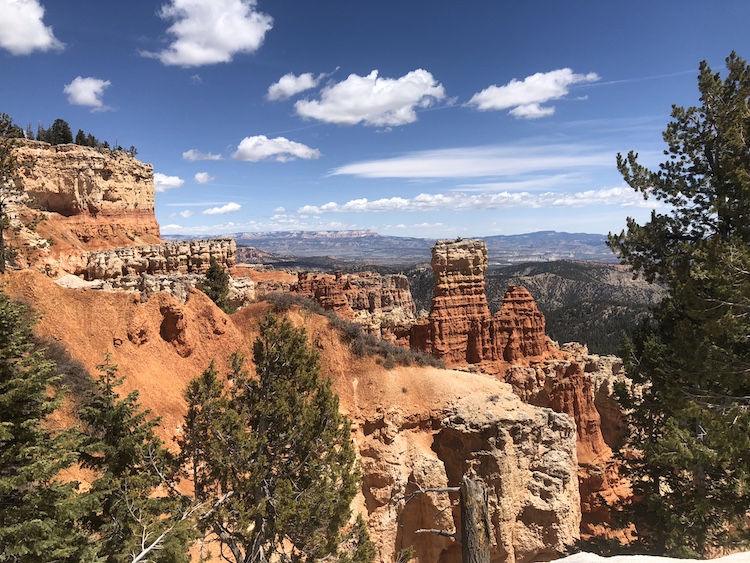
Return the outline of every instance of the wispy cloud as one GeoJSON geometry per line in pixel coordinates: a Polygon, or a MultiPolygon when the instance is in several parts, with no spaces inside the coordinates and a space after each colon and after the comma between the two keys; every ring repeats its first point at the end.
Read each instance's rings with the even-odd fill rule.
{"type": "Polygon", "coordinates": [[[45,9],[38,0],[0,0],[0,46],[14,55],[27,55],[35,51],[63,50],[64,45],[55,37],[51,26],[46,26],[43,21],[45,9]]]}
{"type": "Polygon", "coordinates": [[[180,212],[179,215],[184,218],[188,218],[194,215],[194,212],[190,210],[184,210],[180,212]]]}
{"type": "Polygon", "coordinates": [[[307,146],[301,143],[289,140],[284,137],[279,137],[270,139],[263,135],[244,138],[232,156],[235,159],[245,161],[256,162],[264,160],[274,160],[280,162],[286,162],[294,160],[298,158],[305,159],[315,159],[319,158],[321,154],[319,150],[307,146]]]}
{"type": "Polygon", "coordinates": [[[236,54],[255,52],[261,45],[267,32],[272,28],[273,22],[271,17],[256,10],[257,0],[173,0],[162,7],[158,13],[162,19],[173,22],[166,32],[174,38],[168,48],[158,52],[141,52],[145,56],[159,59],[163,64],[189,67],[230,62],[236,54]]]}
{"type": "Polygon", "coordinates": [[[203,215],[220,215],[227,214],[239,211],[242,206],[234,202],[230,202],[220,207],[215,207],[207,209],[202,212],[203,215]]]}
{"type": "Polygon", "coordinates": [[[545,73],[537,73],[527,77],[521,81],[514,79],[507,84],[502,86],[493,85],[475,94],[466,105],[474,106],[481,111],[501,110],[510,109],[509,113],[517,118],[532,119],[553,115],[556,109],[552,106],[542,106],[547,102],[562,98],[568,94],[571,86],[580,83],[595,82],[601,79],[597,73],[576,74],[569,68],[564,68],[545,73]]]}
{"type": "Polygon", "coordinates": [[[549,192],[539,193],[506,191],[475,194],[457,191],[444,194],[420,194],[412,198],[397,197],[377,199],[371,201],[365,198],[351,200],[342,204],[330,202],[320,206],[307,205],[296,210],[302,214],[349,213],[398,212],[470,211],[494,209],[525,208],[535,209],[550,208],[572,208],[592,206],[612,206],[653,208],[655,202],[645,201],[641,195],[628,187],[615,187],[569,193],[565,192],[549,192]]]}
{"type": "Polygon", "coordinates": [[[300,100],[295,103],[295,109],[298,115],[324,122],[345,125],[353,125],[361,123],[370,126],[395,126],[411,123],[417,120],[416,109],[427,107],[445,98],[446,94],[443,86],[427,70],[417,69],[397,79],[378,77],[378,70],[373,70],[368,76],[349,75],[345,80],[323,88],[319,100],[300,100]]]}
{"type": "Polygon", "coordinates": [[[111,85],[110,80],[104,80],[93,77],[84,77],[78,76],[70,83],[65,86],[63,91],[68,95],[68,100],[71,104],[91,107],[93,111],[102,111],[108,109],[104,104],[102,99],[105,89],[111,85]]]}
{"type": "Polygon", "coordinates": [[[187,161],[215,160],[221,160],[223,156],[210,153],[204,153],[199,151],[195,149],[191,149],[182,153],[182,158],[187,161]]]}
{"type": "Polygon", "coordinates": [[[522,174],[597,167],[612,167],[614,163],[613,152],[600,147],[572,144],[558,144],[533,145],[526,143],[511,145],[464,147],[415,152],[393,158],[352,163],[333,169],[330,175],[351,175],[369,178],[397,178],[420,179],[490,177],[498,177],[522,174]]]}
{"type": "Polygon", "coordinates": [[[177,176],[168,176],[162,173],[154,173],[155,192],[165,192],[171,189],[178,188],[184,184],[184,180],[177,176]]]}
{"type": "Polygon", "coordinates": [[[299,93],[316,87],[325,75],[320,73],[317,77],[312,73],[307,72],[297,76],[292,73],[289,73],[283,76],[275,83],[268,87],[267,99],[274,101],[287,99],[299,93]]]}

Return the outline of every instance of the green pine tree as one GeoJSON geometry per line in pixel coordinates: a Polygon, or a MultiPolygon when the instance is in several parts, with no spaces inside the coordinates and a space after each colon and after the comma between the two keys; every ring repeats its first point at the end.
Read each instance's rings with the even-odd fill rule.
{"type": "Polygon", "coordinates": [[[19,138],[23,138],[23,131],[13,123],[12,119],[6,114],[2,113],[0,117],[0,273],[5,273],[7,261],[13,257],[12,249],[8,247],[5,238],[5,232],[11,225],[8,213],[8,208],[12,201],[24,192],[20,180],[19,171],[30,164],[19,159],[15,151],[19,138]]]}
{"type": "Polygon", "coordinates": [[[43,359],[42,353],[36,349],[27,312],[4,294],[0,294],[0,562],[29,563],[93,561],[88,537],[81,532],[78,523],[84,509],[81,496],[76,493],[77,483],[61,479],[60,472],[73,466],[77,458],[78,434],[73,431],[52,431],[46,421],[61,405],[62,397],[53,387],[58,378],[54,373],[54,364],[43,359]]]}
{"type": "Polygon", "coordinates": [[[668,158],[655,173],[639,164],[637,154],[618,155],[618,167],[629,186],[670,206],[669,213],[652,213],[651,220],[642,226],[629,218],[626,232],[610,236],[609,244],[622,260],[649,279],[663,282],[669,290],[668,296],[652,313],[652,318],[635,332],[625,351],[628,372],[635,380],[637,393],[623,393],[624,406],[631,412],[631,447],[641,452],[626,459],[634,487],[634,502],[624,510],[637,529],[641,550],[678,555],[705,555],[711,548],[747,546],[750,539],[745,519],[750,509],[750,328],[750,72],[747,63],[733,53],[726,59],[728,72],[725,79],[701,62],[698,82],[701,106],[687,108],[673,107],[671,122],[664,133],[668,158]]]}
{"type": "Polygon", "coordinates": [[[210,259],[210,263],[205,275],[205,280],[203,286],[203,290],[220,309],[229,314],[233,313],[236,309],[229,299],[229,286],[230,278],[229,274],[218,262],[213,255],[210,259]]]}
{"type": "Polygon", "coordinates": [[[200,522],[204,531],[212,532],[221,544],[225,559],[238,563],[263,562],[279,558],[283,561],[312,561],[335,552],[340,539],[339,531],[350,515],[349,505],[356,491],[358,478],[348,419],[339,413],[338,400],[332,389],[330,380],[320,376],[320,365],[316,351],[310,347],[304,329],[295,329],[288,319],[269,315],[260,323],[261,334],[254,344],[254,359],[258,378],[253,378],[243,369],[243,357],[234,354],[227,390],[219,381],[213,365],[189,385],[186,396],[189,404],[182,447],[184,463],[194,481],[197,500],[212,507],[200,522]]]}
{"type": "Polygon", "coordinates": [[[97,366],[101,373],[96,388],[79,414],[87,435],[81,456],[82,465],[95,471],[97,476],[88,494],[93,506],[87,520],[88,526],[98,539],[96,545],[99,556],[108,563],[132,563],[139,555],[149,561],[163,563],[189,562],[188,551],[192,537],[191,507],[188,498],[175,491],[174,463],[171,456],[155,433],[159,419],[149,418],[149,412],[140,409],[137,390],[121,399],[116,390],[124,380],[116,376],[117,368],[110,363],[108,355],[104,364],[97,366]]]}

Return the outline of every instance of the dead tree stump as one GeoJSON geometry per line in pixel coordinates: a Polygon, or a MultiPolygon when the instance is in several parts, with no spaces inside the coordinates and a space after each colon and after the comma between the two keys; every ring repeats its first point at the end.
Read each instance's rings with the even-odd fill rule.
{"type": "Polygon", "coordinates": [[[460,491],[461,501],[461,523],[462,563],[490,563],[491,536],[488,506],[488,492],[483,482],[464,477],[461,483],[460,491]]]}

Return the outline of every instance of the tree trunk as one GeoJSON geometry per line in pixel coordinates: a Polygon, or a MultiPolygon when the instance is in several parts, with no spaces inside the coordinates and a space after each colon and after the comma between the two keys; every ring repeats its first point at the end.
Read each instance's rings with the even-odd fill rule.
{"type": "Polygon", "coordinates": [[[462,481],[460,490],[461,500],[461,525],[462,559],[463,563],[490,563],[490,553],[491,541],[488,505],[488,493],[482,482],[465,477],[462,481]]]}

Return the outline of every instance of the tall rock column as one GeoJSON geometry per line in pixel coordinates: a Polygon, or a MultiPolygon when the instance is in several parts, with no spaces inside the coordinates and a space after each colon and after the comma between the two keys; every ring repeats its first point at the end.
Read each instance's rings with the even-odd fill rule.
{"type": "Polygon", "coordinates": [[[440,240],[433,246],[431,263],[435,277],[434,295],[428,320],[428,329],[429,352],[450,364],[477,363],[492,356],[492,344],[489,334],[489,329],[491,317],[485,294],[484,274],[488,264],[487,248],[483,240],[440,240]]]}
{"type": "Polygon", "coordinates": [[[512,362],[527,357],[532,357],[544,355],[550,352],[550,343],[545,331],[545,319],[528,290],[524,287],[511,285],[507,290],[503,299],[502,306],[492,319],[492,340],[497,355],[497,359],[512,362]]]}

